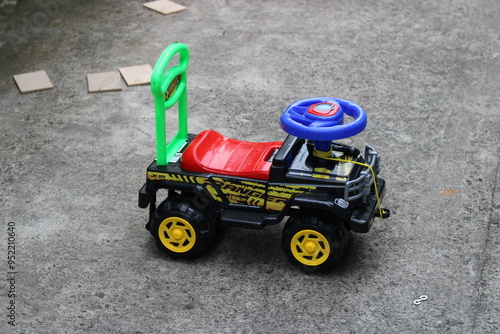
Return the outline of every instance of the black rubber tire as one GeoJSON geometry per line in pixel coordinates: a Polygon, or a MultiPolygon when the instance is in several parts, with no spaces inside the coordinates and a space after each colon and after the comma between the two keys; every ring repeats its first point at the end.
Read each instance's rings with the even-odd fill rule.
{"type": "Polygon", "coordinates": [[[342,222],[336,222],[316,214],[312,212],[307,212],[303,213],[299,213],[289,219],[283,230],[282,248],[292,263],[299,265],[305,272],[310,273],[317,271],[325,271],[330,269],[342,259],[348,242],[348,232],[345,226],[342,222]],[[311,239],[321,248],[318,255],[314,256],[309,256],[300,240],[309,236],[320,239],[311,239]]]}
{"type": "Polygon", "coordinates": [[[151,232],[155,238],[159,249],[174,258],[193,259],[207,252],[209,249],[215,237],[215,224],[212,218],[207,212],[196,209],[193,204],[190,197],[176,196],[168,198],[160,204],[153,215],[151,232]],[[174,239],[174,235],[179,236],[179,240],[174,239]]]}

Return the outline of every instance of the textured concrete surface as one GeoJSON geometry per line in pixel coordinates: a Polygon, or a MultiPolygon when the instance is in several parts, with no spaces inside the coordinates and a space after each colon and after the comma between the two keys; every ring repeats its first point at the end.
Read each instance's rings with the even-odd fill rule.
{"type": "Polygon", "coordinates": [[[500,129],[499,81],[500,77],[499,2],[494,0],[408,1],[177,1],[189,10],[166,17],[143,7],[141,1],[23,1],[2,8],[0,31],[0,234],[2,283],[0,287],[0,333],[496,333],[500,332],[500,191],[499,187],[500,129]],[[352,234],[348,255],[331,273],[307,275],[288,263],[280,248],[282,224],[257,231],[226,229],[211,253],[194,261],[174,261],[160,254],[145,227],[147,212],[137,207],[137,191],[145,180],[145,169],[155,156],[153,102],[148,86],[126,87],[120,92],[87,94],[86,75],[141,64],[153,64],[164,48],[175,40],[190,45],[189,87],[190,131],[195,133],[211,127],[233,138],[252,140],[282,140],[285,135],[278,126],[278,117],[289,103],[306,97],[331,96],[355,101],[369,112],[368,130],[347,142],[362,146],[368,142],[382,153],[382,176],[389,182],[384,205],[394,212],[390,220],[378,221],[367,235],[352,234]],[[51,91],[20,94],[11,75],[45,69],[55,86],[51,91]],[[8,261],[9,225],[15,226],[14,284],[8,261]],[[15,327],[8,324],[12,300],[15,304],[15,327]],[[429,299],[418,306],[412,302],[425,293],[429,299]]]}

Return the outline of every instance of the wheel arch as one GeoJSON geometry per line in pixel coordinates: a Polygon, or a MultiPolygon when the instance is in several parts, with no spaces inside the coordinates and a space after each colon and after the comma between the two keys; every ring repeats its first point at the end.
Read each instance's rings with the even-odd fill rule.
{"type": "Polygon", "coordinates": [[[196,209],[206,211],[214,217],[217,217],[217,207],[206,193],[201,185],[197,185],[162,183],[158,183],[150,184],[146,183],[139,191],[139,207],[146,208],[149,206],[149,219],[145,229],[150,230],[152,220],[154,213],[159,206],[163,202],[168,198],[181,197],[189,198],[196,209]],[[159,197],[158,192],[162,190],[168,191],[168,195],[159,197]]]}

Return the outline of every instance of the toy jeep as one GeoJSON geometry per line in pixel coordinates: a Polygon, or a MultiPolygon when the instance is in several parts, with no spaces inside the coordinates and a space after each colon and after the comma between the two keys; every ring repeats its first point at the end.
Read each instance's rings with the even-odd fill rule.
{"type": "Polygon", "coordinates": [[[378,177],[380,157],[373,147],[367,145],[363,155],[355,148],[331,141],[354,136],[365,129],[367,121],[366,112],[353,102],[334,98],[314,98],[297,101],[288,107],[280,118],[281,128],[289,134],[284,141],[262,142],[258,143],[227,138],[214,130],[206,130],[196,135],[187,133],[187,95],[186,72],[189,60],[187,45],[176,43],[165,49],[154,68],[151,81],[151,88],[155,101],[157,158],[148,168],[146,182],[139,192],[139,207],[149,207],[149,220],[146,227],[155,238],[160,249],[175,257],[192,258],[202,254],[212,245],[218,225],[262,230],[266,225],[277,224],[289,217],[283,229],[282,247],[291,261],[300,265],[307,272],[327,269],[341,258],[346,248],[349,231],[367,233],[376,217],[387,218],[391,213],[380,206],[385,190],[385,181],[378,177]],[[168,143],[166,139],[165,111],[178,102],[178,131],[168,143]],[[168,194],[157,206],[157,192],[165,188],[168,194]],[[178,54],[178,65],[166,68],[172,57],[178,54]],[[353,119],[348,123],[344,123],[344,113],[353,119]]]}

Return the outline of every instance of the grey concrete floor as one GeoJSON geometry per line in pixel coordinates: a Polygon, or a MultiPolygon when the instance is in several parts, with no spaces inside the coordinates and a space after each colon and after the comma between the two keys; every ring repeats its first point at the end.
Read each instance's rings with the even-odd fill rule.
{"type": "Polygon", "coordinates": [[[492,0],[464,1],[206,1],[178,0],[189,10],[166,17],[142,7],[142,1],[25,1],[1,9],[0,40],[0,234],[2,283],[0,287],[0,333],[500,333],[500,189],[498,185],[500,150],[500,24],[500,2],[492,0]],[[384,205],[392,210],[392,218],[377,222],[368,234],[352,234],[347,257],[330,273],[307,275],[289,263],[280,248],[282,224],[257,231],[226,229],[212,251],[196,261],[173,261],[158,251],[150,234],[144,228],[148,212],[137,207],[137,192],[145,180],[145,169],[155,156],[153,100],[148,86],[126,87],[120,92],[87,94],[86,74],[146,63],[153,65],[164,48],[176,40],[190,45],[189,91],[190,133],[212,128],[230,137],[255,141],[284,139],[277,120],[286,106],[301,98],[329,96],[352,100],[365,108],[369,118],[368,129],[346,143],[374,145],[382,155],[382,175],[388,183],[384,205]],[[45,69],[56,87],[50,91],[20,94],[11,75],[45,69]],[[15,225],[15,297],[8,296],[12,287],[8,259],[9,225],[15,225]],[[11,302],[15,303],[15,326],[8,325],[11,302]],[[429,299],[417,306],[412,302],[424,293],[429,299]]]}

